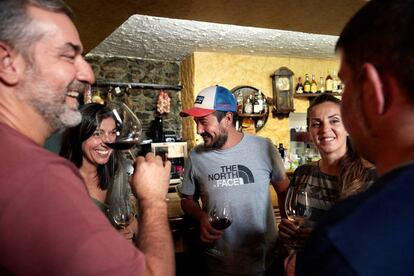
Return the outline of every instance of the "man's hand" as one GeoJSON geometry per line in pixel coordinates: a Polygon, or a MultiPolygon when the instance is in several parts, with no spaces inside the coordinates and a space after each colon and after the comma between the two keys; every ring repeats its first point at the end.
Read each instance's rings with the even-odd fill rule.
{"type": "Polygon", "coordinates": [[[284,263],[284,275],[287,276],[293,276],[295,275],[296,259],[296,254],[295,252],[291,252],[288,257],[285,258],[284,263]]]}
{"type": "Polygon", "coordinates": [[[211,243],[221,238],[223,231],[217,230],[211,226],[209,219],[209,216],[204,211],[200,219],[200,240],[206,243],[211,243]]]}
{"type": "Polygon", "coordinates": [[[160,156],[155,156],[150,152],[144,157],[136,158],[135,171],[132,177],[132,188],[138,199],[139,209],[139,230],[137,242],[137,246],[145,255],[146,268],[145,275],[174,275],[175,271],[174,250],[171,232],[169,227],[168,218],[168,212],[166,198],[168,193],[171,164],[169,161],[163,162],[160,156]]]}
{"type": "Polygon", "coordinates": [[[170,161],[166,161],[164,165],[164,163],[160,156],[155,156],[151,153],[148,153],[145,158],[141,156],[137,157],[135,165],[135,171],[132,177],[132,187],[135,194],[139,201],[148,201],[153,202],[159,200],[165,201],[169,186],[169,182],[171,165],[170,161]]]}

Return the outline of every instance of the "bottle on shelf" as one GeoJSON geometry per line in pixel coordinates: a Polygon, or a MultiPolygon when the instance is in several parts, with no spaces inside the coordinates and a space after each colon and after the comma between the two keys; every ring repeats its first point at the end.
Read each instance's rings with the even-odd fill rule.
{"type": "Polygon", "coordinates": [[[261,92],[259,90],[257,98],[259,105],[259,112],[257,113],[263,113],[264,110],[263,105],[264,102],[263,97],[261,92]]]}
{"type": "Polygon", "coordinates": [[[320,77],[318,89],[318,93],[324,93],[325,91],[325,87],[324,78],[322,77],[320,77]]]}
{"type": "Polygon", "coordinates": [[[263,100],[263,113],[267,114],[268,112],[268,106],[266,96],[263,100]]]}
{"type": "Polygon", "coordinates": [[[253,96],[253,113],[255,114],[259,114],[261,111],[261,105],[259,101],[259,97],[258,94],[255,93],[253,96]]]}
{"type": "Polygon", "coordinates": [[[248,96],[244,105],[244,113],[248,114],[252,114],[253,110],[253,105],[251,101],[251,96],[252,95],[248,96]]]}
{"type": "Polygon", "coordinates": [[[285,148],[283,147],[283,143],[280,143],[278,149],[280,155],[283,161],[285,158],[285,148]]]}
{"type": "Polygon", "coordinates": [[[153,138],[154,142],[163,142],[165,139],[163,129],[163,117],[161,116],[155,116],[154,121],[154,134],[153,138]]]}
{"type": "Polygon", "coordinates": [[[332,91],[333,93],[337,93],[338,91],[338,80],[337,75],[335,70],[333,70],[332,83],[332,91]]]}
{"type": "Polygon", "coordinates": [[[256,128],[260,128],[264,125],[264,121],[261,119],[259,119],[256,124],[256,128]]]}
{"type": "Polygon", "coordinates": [[[300,94],[304,93],[304,87],[302,82],[302,78],[300,77],[298,77],[298,81],[295,89],[295,93],[300,94]]]}
{"type": "Polygon", "coordinates": [[[338,87],[337,92],[340,94],[342,94],[343,90],[343,83],[339,77],[338,79],[338,87]]]}
{"type": "Polygon", "coordinates": [[[309,80],[309,76],[307,73],[305,76],[304,89],[304,93],[310,93],[311,91],[311,84],[309,80]]]}
{"type": "Polygon", "coordinates": [[[329,93],[331,93],[333,88],[332,85],[333,85],[332,82],[332,77],[329,72],[329,71],[328,69],[328,73],[325,80],[325,91],[329,93]]]}
{"type": "Polygon", "coordinates": [[[315,79],[315,75],[313,74],[312,73],[311,88],[311,93],[317,93],[317,84],[315,79]]]}
{"type": "Polygon", "coordinates": [[[243,95],[242,93],[238,93],[236,98],[237,104],[237,111],[239,114],[243,113],[243,95]]]}

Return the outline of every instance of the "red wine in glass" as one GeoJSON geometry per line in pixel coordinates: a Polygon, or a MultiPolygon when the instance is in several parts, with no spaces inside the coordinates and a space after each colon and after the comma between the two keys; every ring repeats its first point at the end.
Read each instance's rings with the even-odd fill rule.
{"type": "Polygon", "coordinates": [[[213,205],[209,213],[209,219],[210,223],[213,227],[214,228],[218,230],[223,230],[227,228],[231,225],[232,222],[232,218],[230,208],[228,204],[224,202],[220,202],[222,203],[217,203],[213,205]]]}
{"type": "Polygon", "coordinates": [[[105,146],[106,145],[111,148],[117,150],[126,150],[131,148],[136,145],[137,145],[138,141],[129,139],[126,140],[117,140],[113,142],[105,142],[105,146]]]}
{"type": "Polygon", "coordinates": [[[213,218],[210,222],[213,227],[214,228],[218,230],[223,230],[230,226],[231,224],[231,220],[227,218],[213,218]]]}
{"type": "MultiPolygon", "coordinates": [[[[110,117],[115,120],[116,129],[116,133],[114,138],[109,141],[105,138],[104,143],[109,147],[116,150],[128,150],[139,143],[142,131],[142,126],[140,121],[137,117],[135,113],[124,103],[116,98],[107,104],[107,107],[110,111],[110,117]]],[[[96,114],[97,128],[99,128],[103,120],[108,117],[108,114],[105,113],[101,114],[96,114]]],[[[135,159],[135,155],[130,151],[129,152],[131,155],[132,159],[135,159]]]]}

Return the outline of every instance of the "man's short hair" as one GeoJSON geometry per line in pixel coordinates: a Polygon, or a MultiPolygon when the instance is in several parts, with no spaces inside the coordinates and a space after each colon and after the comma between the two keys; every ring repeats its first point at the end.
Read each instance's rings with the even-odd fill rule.
{"type": "Polygon", "coordinates": [[[233,118],[232,121],[233,126],[236,126],[236,123],[238,119],[238,114],[237,112],[223,111],[216,111],[212,114],[217,118],[218,122],[219,122],[225,117],[227,113],[232,113],[233,116],[231,117],[233,118]]]}
{"type": "Polygon", "coordinates": [[[380,75],[389,74],[393,76],[397,81],[399,85],[405,92],[408,99],[414,104],[414,94],[412,91],[412,86],[414,82],[414,41],[413,36],[414,16],[414,1],[410,0],[373,0],[368,3],[352,17],[343,30],[336,45],[336,50],[341,49],[345,52],[344,60],[354,73],[354,79],[359,76],[361,66],[367,62],[375,66],[380,75]]]}
{"type": "Polygon", "coordinates": [[[40,39],[44,35],[34,27],[36,26],[31,25],[32,19],[28,16],[27,11],[28,6],[38,7],[52,12],[63,13],[73,20],[74,18],[74,13],[64,1],[60,0],[0,0],[0,41],[21,53],[27,58],[28,50],[32,44],[40,39]]]}

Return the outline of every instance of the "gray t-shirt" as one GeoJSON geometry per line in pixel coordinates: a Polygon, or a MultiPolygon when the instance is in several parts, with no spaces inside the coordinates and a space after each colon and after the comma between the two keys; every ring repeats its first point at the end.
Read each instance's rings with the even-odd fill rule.
{"type": "Polygon", "coordinates": [[[214,245],[223,255],[212,253],[215,265],[214,271],[222,271],[228,274],[235,275],[239,273],[249,275],[264,272],[274,259],[275,244],[277,236],[276,228],[269,190],[269,181],[282,181],[285,176],[283,163],[275,147],[269,139],[245,134],[242,140],[230,149],[205,151],[201,145],[192,150],[186,164],[184,181],[180,191],[183,195],[200,196],[204,210],[208,211],[212,203],[216,201],[225,201],[231,204],[232,223],[230,227],[224,230],[222,238],[214,245]]]}

